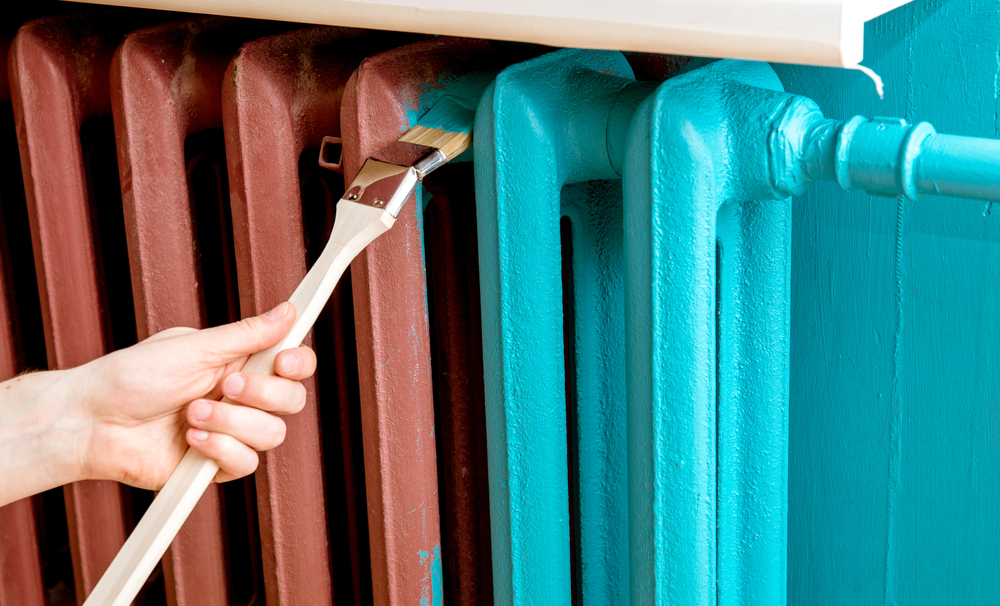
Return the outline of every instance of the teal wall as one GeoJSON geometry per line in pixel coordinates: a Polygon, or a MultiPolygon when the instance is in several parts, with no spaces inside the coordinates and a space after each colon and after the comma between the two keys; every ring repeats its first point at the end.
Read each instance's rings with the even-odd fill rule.
{"type": "MultiPolygon", "coordinates": [[[[1000,206],[934,196],[911,202],[841,191],[834,183],[819,183],[793,202],[788,559],[788,597],[791,604],[1000,604],[1000,226],[1000,206]]],[[[880,101],[871,82],[859,72],[774,65],[787,91],[816,99],[827,117],[892,116],[928,121],[943,133],[997,138],[1000,121],[997,92],[1000,75],[1000,2],[988,0],[918,0],[867,24],[864,62],[886,80],[885,99],[880,101]]]]}

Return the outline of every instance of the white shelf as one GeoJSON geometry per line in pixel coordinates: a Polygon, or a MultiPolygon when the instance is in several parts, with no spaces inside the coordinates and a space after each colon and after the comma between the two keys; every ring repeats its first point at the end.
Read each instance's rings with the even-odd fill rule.
{"type": "Polygon", "coordinates": [[[863,60],[863,23],[911,0],[616,0],[382,0],[367,2],[352,0],[99,0],[95,3],[356,27],[539,43],[555,46],[626,50],[696,56],[734,58],[804,64],[849,67],[863,60]]]}

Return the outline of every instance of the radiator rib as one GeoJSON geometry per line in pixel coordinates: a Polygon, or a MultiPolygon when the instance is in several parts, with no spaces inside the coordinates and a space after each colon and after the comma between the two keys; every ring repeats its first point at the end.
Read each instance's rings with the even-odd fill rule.
{"type": "MultiPolygon", "coordinates": [[[[607,161],[605,128],[612,99],[631,80],[632,70],[619,53],[564,50],[513,66],[502,72],[480,102],[475,132],[476,185],[483,306],[483,338],[490,467],[490,487],[495,595],[498,604],[543,603],[571,604],[571,572],[566,397],[561,281],[560,226],[561,207],[568,197],[570,215],[595,212],[578,200],[580,189],[563,197],[564,184],[618,176],[607,161]]],[[[603,565],[603,561],[626,557],[628,545],[622,542],[624,477],[615,475],[593,485],[581,504],[588,517],[602,508],[607,516],[581,527],[581,542],[589,551],[580,555],[589,593],[583,596],[584,603],[618,603],[627,597],[620,567],[603,565]]],[[[599,449],[607,452],[601,464],[623,469],[622,416],[608,409],[595,433],[580,437],[581,458],[599,449]]],[[[615,405],[599,392],[580,393],[595,400],[574,403],[598,416],[598,409],[615,405]]],[[[616,194],[596,205],[613,214],[616,194]]],[[[614,219],[608,219],[606,238],[612,238],[614,219]]],[[[588,229],[581,224],[575,231],[582,238],[588,229]]],[[[598,366],[590,367],[595,374],[605,372],[598,366]]],[[[613,332],[613,322],[602,328],[613,332]]]]}
{"type": "MultiPolygon", "coordinates": [[[[304,192],[302,166],[316,170],[316,153],[324,136],[340,133],[340,104],[345,82],[366,54],[387,46],[391,39],[357,30],[330,28],[310,28],[258,40],[244,45],[225,73],[222,98],[242,314],[261,313],[288,298],[306,272],[310,247],[322,247],[332,224],[332,208],[343,189],[342,178],[318,183],[320,192],[304,192]],[[319,218],[320,225],[307,224],[306,218],[319,218]]],[[[364,507],[358,508],[356,494],[359,462],[355,462],[351,418],[356,416],[349,398],[355,380],[345,372],[352,367],[349,342],[329,343],[341,333],[343,313],[324,313],[308,342],[336,357],[335,370],[306,382],[310,395],[304,412],[286,419],[288,430],[285,444],[263,456],[261,469],[256,473],[267,601],[275,604],[332,603],[335,589],[339,603],[361,604],[368,589],[361,555],[365,550],[356,530],[363,527],[364,507]],[[328,467],[342,465],[344,487],[336,499],[326,500],[331,487],[324,491],[323,445],[325,432],[339,432],[340,452],[325,452],[328,467]],[[333,519],[329,529],[327,508],[342,508],[347,519],[333,519]],[[341,539],[331,546],[330,537],[341,539]]],[[[332,297],[338,312],[347,298],[342,284],[332,297]]]]}
{"type": "MultiPolygon", "coordinates": [[[[202,327],[238,319],[238,307],[229,223],[224,157],[209,158],[197,149],[185,153],[190,134],[205,132],[217,140],[220,151],[223,145],[220,82],[227,63],[242,42],[264,29],[258,24],[233,19],[203,18],[152,27],[129,34],[116,52],[111,71],[112,106],[118,143],[119,167],[139,339],[173,326],[202,327]],[[197,191],[192,174],[202,162],[216,163],[206,169],[218,173],[206,192],[197,191]],[[199,233],[219,243],[208,251],[199,245],[199,233]]],[[[163,558],[168,600],[172,606],[229,604],[237,596],[251,592],[258,583],[239,587],[232,598],[227,584],[228,572],[225,510],[220,486],[211,485],[163,558]]],[[[242,480],[228,488],[229,500],[243,502],[242,480]]],[[[256,529],[242,528],[240,534],[256,535],[256,529]]]]}
{"type": "MultiPolygon", "coordinates": [[[[95,207],[105,205],[113,215],[117,199],[94,199],[94,181],[86,165],[84,143],[100,147],[94,154],[108,153],[103,144],[111,139],[108,70],[114,49],[126,32],[120,19],[104,14],[39,19],[24,26],[13,40],[10,59],[11,89],[21,155],[21,163],[30,218],[50,369],[78,366],[134,339],[134,333],[113,335],[107,283],[122,280],[121,272],[107,270],[126,254],[124,249],[116,250],[113,238],[102,243],[95,207]],[[80,135],[89,120],[92,140],[83,142],[80,135]]],[[[77,597],[80,602],[89,593],[124,541],[128,516],[124,508],[120,487],[111,481],[86,481],[65,487],[77,597]]],[[[136,13],[129,23],[132,28],[153,19],[148,13],[136,13]]],[[[113,285],[117,295],[128,290],[127,269],[123,281],[113,285]]],[[[129,325],[132,305],[119,305],[129,325]]]]}
{"type": "Polygon", "coordinates": [[[631,599],[639,603],[706,604],[784,603],[786,584],[788,352],[790,201],[752,201],[770,198],[764,163],[754,164],[764,153],[743,142],[762,140],[754,99],[781,85],[767,65],[723,61],[665,82],[635,112],[622,159],[625,202],[626,254],[626,317],[645,320],[627,323],[630,557],[631,599]]]}
{"type": "MultiPolygon", "coordinates": [[[[17,232],[29,230],[27,224],[17,211],[24,211],[24,199],[17,162],[16,142],[12,128],[8,128],[0,142],[5,162],[0,167],[3,191],[0,195],[3,212],[0,216],[0,381],[6,381],[24,370],[27,365],[23,339],[42,339],[41,330],[35,335],[31,329],[40,327],[30,326],[20,318],[30,311],[37,312],[37,294],[29,311],[25,305],[19,309],[18,295],[37,288],[33,279],[17,281],[16,274],[31,276],[34,271],[30,241],[17,232]],[[9,149],[15,153],[10,158],[9,149]]],[[[19,604],[25,606],[41,606],[45,605],[39,549],[35,528],[36,523],[32,498],[26,498],[0,508],[0,604],[19,604]]],[[[11,119],[10,92],[6,69],[0,76],[0,118],[11,119]]],[[[11,39],[3,36],[0,40],[0,65],[5,66],[11,39]]]]}
{"type": "MultiPolygon", "coordinates": [[[[361,253],[352,266],[365,449],[366,483],[368,494],[374,604],[382,606],[422,603],[442,604],[444,587],[441,545],[436,441],[423,246],[422,208],[412,199],[397,219],[396,226],[361,253]]],[[[490,64],[488,60],[489,46],[485,41],[441,38],[420,42],[368,58],[348,82],[342,111],[345,175],[350,181],[365,158],[379,153],[409,127],[447,87],[448,81],[490,64]]]]}
{"type": "Polygon", "coordinates": [[[41,606],[46,605],[37,538],[35,532],[35,517],[33,507],[33,498],[25,498],[0,508],[0,604],[14,604],[26,606],[41,606]]]}

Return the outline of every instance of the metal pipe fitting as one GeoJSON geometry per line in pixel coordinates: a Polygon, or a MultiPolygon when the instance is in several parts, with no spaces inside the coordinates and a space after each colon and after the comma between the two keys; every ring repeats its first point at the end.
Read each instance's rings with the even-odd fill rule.
{"type": "Polygon", "coordinates": [[[927,122],[911,124],[902,119],[878,117],[871,119],[856,116],[846,121],[827,120],[812,99],[781,94],[767,135],[768,165],[772,190],[776,197],[800,194],[814,181],[835,181],[846,190],[863,190],[873,194],[892,197],[903,196],[916,201],[923,193],[986,200],[1000,200],[1000,140],[938,134],[927,122]]]}

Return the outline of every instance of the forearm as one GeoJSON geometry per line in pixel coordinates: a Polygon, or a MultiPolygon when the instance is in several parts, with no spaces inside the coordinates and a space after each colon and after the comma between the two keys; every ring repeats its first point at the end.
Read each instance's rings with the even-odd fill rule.
{"type": "Polygon", "coordinates": [[[72,371],[47,371],[23,375],[0,384],[0,506],[63,484],[83,479],[84,466],[81,457],[81,440],[90,429],[86,417],[80,413],[77,398],[73,398],[72,371]]]}

